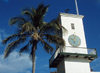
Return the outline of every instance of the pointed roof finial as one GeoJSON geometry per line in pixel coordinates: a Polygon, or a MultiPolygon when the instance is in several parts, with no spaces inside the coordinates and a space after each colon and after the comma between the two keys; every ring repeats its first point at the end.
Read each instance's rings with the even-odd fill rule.
{"type": "Polygon", "coordinates": [[[76,10],[78,16],[79,14],[78,7],[77,0],[75,0],[76,10]]]}

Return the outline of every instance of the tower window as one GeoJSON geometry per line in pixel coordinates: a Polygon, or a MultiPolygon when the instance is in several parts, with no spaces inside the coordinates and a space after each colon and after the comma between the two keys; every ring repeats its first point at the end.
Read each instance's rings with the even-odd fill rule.
{"type": "Polygon", "coordinates": [[[71,23],[71,28],[74,29],[75,29],[74,23],[71,23]]]}

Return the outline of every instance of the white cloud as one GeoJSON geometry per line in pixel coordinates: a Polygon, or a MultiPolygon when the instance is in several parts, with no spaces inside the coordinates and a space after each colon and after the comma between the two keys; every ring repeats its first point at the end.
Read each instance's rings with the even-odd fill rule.
{"type": "Polygon", "coordinates": [[[5,38],[5,37],[9,36],[9,33],[5,33],[7,32],[3,29],[0,29],[0,35],[5,38]]]}
{"type": "Polygon", "coordinates": [[[30,60],[28,55],[26,54],[22,55],[24,56],[19,56],[17,52],[12,52],[10,56],[6,59],[3,58],[3,55],[0,55],[0,73],[31,73],[32,63],[30,60]]]}

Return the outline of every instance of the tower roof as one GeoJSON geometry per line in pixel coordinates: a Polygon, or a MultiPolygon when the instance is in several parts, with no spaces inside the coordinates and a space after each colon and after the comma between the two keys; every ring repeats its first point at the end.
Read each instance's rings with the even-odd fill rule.
{"type": "Polygon", "coordinates": [[[84,16],[83,15],[79,15],[66,13],[60,13],[60,16],[70,17],[77,18],[83,18],[84,16]]]}

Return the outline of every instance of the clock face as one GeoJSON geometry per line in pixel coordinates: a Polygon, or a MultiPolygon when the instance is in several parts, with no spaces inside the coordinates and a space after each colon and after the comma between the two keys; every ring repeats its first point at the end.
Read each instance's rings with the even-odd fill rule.
{"type": "Polygon", "coordinates": [[[73,46],[74,47],[78,47],[81,43],[81,41],[79,37],[73,34],[74,35],[70,35],[68,39],[69,44],[73,46]]]}

